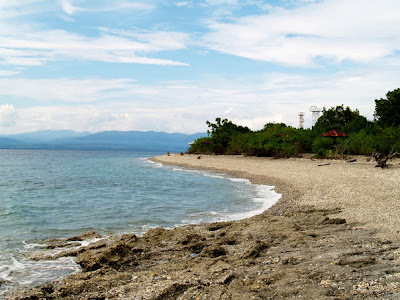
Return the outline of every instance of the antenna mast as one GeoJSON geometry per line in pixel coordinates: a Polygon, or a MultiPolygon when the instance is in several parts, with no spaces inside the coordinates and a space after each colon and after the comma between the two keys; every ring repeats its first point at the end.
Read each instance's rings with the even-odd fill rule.
{"type": "Polygon", "coordinates": [[[303,129],[304,127],[304,117],[305,113],[304,112],[300,112],[298,113],[299,117],[299,129],[303,129]]]}

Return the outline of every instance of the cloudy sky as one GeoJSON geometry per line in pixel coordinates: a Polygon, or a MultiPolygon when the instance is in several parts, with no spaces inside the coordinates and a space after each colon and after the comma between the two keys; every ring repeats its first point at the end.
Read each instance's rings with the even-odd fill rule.
{"type": "Polygon", "coordinates": [[[298,126],[298,112],[305,111],[306,126],[310,126],[311,120],[310,106],[329,107],[344,104],[373,119],[374,99],[384,97],[387,91],[400,87],[400,0],[175,0],[0,0],[0,134],[6,134],[49,129],[66,129],[95,132],[107,130],[148,130],[191,133],[206,131],[206,120],[214,121],[216,117],[228,118],[239,124],[258,130],[267,122],[284,122],[293,126],[298,126]]]}

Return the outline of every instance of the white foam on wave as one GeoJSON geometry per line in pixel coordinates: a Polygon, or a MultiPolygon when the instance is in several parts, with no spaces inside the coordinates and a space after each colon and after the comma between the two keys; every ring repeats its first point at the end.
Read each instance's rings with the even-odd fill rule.
{"type": "Polygon", "coordinates": [[[247,184],[251,184],[251,183],[248,179],[240,178],[232,178],[228,177],[227,179],[233,182],[235,182],[247,184]]]}
{"type": "MultiPolygon", "coordinates": [[[[73,273],[79,272],[81,269],[72,257],[63,257],[56,259],[35,261],[24,258],[17,258],[12,256],[10,259],[10,263],[0,266],[0,279],[5,281],[5,283],[1,288],[0,295],[10,290],[15,287],[24,286],[37,286],[60,279],[73,273]]],[[[23,241],[23,253],[28,254],[43,254],[53,256],[67,249],[64,248],[44,249],[47,245],[34,243],[30,244],[23,241]]],[[[68,250],[77,249],[84,247],[101,240],[106,237],[101,238],[97,238],[80,241],[78,246],[68,248],[68,250]]]]}
{"type": "Polygon", "coordinates": [[[1,287],[0,296],[16,287],[39,286],[53,281],[61,279],[73,273],[76,273],[82,269],[77,265],[72,257],[65,257],[54,260],[30,261],[32,260],[22,259],[19,260],[13,256],[11,259],[11,264],[5,266],[3,265],[0,271],[0,278],[5,282],[1,287]]]}
{"type": "Polygon", "coordinates": [[[224,216],[221,212],[211,211],[206,211],[197,213],[187,216],[190,218],[182,219],[180,224],[175,224],[175,228],[176,227],[193,224],[193,223],[202,224],[200,223],[213,222],[222,221],[224,220],[224,216]]]}
{"type": "Polygon", "coordinates": [[[42,249],[46,246],[44,244],[30,243],[29,244],[24,241],[22,241],[24,250],[26,251],[30,251],[36,249],[42,249]]]}
{"type": "Polygon", "coordinates": [[[63,257],[56,260],[52,260],[34,261],[24,260],[18,261],[15,259],[13,260],[13,264],[10,268],[10,274],[7,279],[8,281],[22,285],[38,285],[58,279],[60,279],[72,273],[80,271],[80,267],[75,262],[73,258],[69,257],[63,257]]]}
{"type": "Polygon", "coordinates": [[[104,237],[100,238],[96,238],[80,241],[80,243],[81,245],[76,248],[85,247],[91,244],[99,241],[105,239],[104,237]]]}
{"type": "Polygon", "coordinates": [[[189,170],[186,170],[182,168],[176,167],[172,168],[173,171],[176,171],[189,172],[189,170]]]}
{"type": "Polygon", "coordinates": [[[216,178],[225,178],[225,177],[224,175],[215,173],[216,174],[210,173],[204,173],[203,175],[207,177],[216,178]]]}
{"type": "Polygon", "coordinates": [[[253,185],[256,191],[256,195],[251,199],[254,201],[255,205],[254,209],[247,211],[231,213],[226,215],[222,214],[211,220],[211,222],[218,221],[235,221],[244,219],[249,218],[262,213],[273,205],[281,198],[281,194],[276,193],[273,189],[274,187],[263,185],[253,185]]]}
{"type": "Polygon", "coordinates": [[[149,157],[145,157],[147,158],[139,158],[139,159],[147,162],[153,166],[153,167],[160,168],[164,166],[162,163],[152,161],[149,157]]]}
{"type": "MultiPolygon", "coordinates": [[[[196,174],[200,174],[206,177],[217,178],[230,179],[232,178],[228,178],[226,175],[217,173],[211,173],[206,171],[191,169],[187,169],[182,167],[178,167],[174,166],[174,167],[169,166],[169,168],[173,171],[184,172],[196,174]]],[[[232,179],[234,179],[233,177],[232,179]]]]}

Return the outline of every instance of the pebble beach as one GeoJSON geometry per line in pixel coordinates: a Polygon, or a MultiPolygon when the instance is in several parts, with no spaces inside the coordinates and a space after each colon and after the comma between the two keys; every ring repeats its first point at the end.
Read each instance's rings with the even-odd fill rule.
{"type": "Polygon", "coordinates": [[[322,209],[341,209],[339,216],[359,226],[377,231],[377,235],[398,241],[400,234],[400,160],[395,158],[387,169],[375,168],[375,162],[369,161],[364,157],[358,157],[356,162],[347,162],[343,160],[321,160],[297,158],[283,159],[234,156],[194,155],[176,155],[158,157],[157,161],[167,164],[179,165],[186,167],[227,173],[237,177],[249,178],[253,183],[275,185],[277,192],[283,194],[283,198],[277,206],[285,206],[291,209],[295,206],[311,206],[322,209]],[[289,203],[287,199],[291,199],[289,203]]]}

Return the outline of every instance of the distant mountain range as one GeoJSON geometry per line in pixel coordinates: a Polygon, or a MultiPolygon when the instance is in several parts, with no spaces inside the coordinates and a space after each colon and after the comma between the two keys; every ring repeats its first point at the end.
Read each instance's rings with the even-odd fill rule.
{"type": "Polygon", "coordinates": [[[184,152],[189,148],[188,144],[194,140],[207,135],[206,133],[187,134],[158,132],[150,131],[106,131],[93,134],[86,132],[77,132],[69,130],[49,130],[11,135],[0,135],[0,149],[41,149],[78,150],[128,150],[144,152],[184,152]]]}

